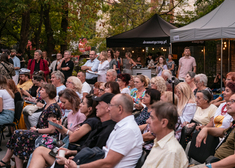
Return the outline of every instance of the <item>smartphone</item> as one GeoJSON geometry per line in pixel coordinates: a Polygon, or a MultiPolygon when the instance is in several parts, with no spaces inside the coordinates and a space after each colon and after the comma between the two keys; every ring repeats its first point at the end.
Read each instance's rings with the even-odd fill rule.
{"type": "Polygon", "coordinates": [[[49,120],[48,119],[49,124],[50,124],[60,129],[64,128],[62,126],[55,123],[49,120]]]}
{"type": "Polygon", "coordinates": [[[52,149],[49,153],[49,155],[55,158],[56,158],[57,152],[58,154],[58,149],[60,148],[56,147],[52,149]]]}

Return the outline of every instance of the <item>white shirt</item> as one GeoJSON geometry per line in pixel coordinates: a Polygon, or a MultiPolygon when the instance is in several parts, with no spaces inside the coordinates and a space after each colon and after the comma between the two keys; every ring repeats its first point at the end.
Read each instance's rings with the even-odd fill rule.
{"type": "Polygon", "coordinates": [[[8,109],[15,109],[14,100],[11,96],[6,89],[0,89],[0,98],[2,98],[3,109],[7,110],[8,109]]]}
{"type": "Polygon", "coordinates": [[[116,124],[113,131],[111,133],[106,143],[106,146],[102,148],[105,152],[105,157],[106,157],[110,149],[120,154],[124,155],[124,156],[121,160],[115,167],[116,168],[135,168],[136,164],[142,153],[142,151],[143,139],[139,128],[137,124],[134,119],[134,115],[129,115],[131,116],[126,117],[117,123],[116,124]]]}
{"type": "Polygon", "coordinates": [[[60,85],[62,86],[56,87],[57,97],[58,95],[58,93],[63,90],[66,89],[65,85],[60,85]]]}
{"type": "Polygon", "coordinates": [[[157,140],[156,138],[154,141],[154,145],[151,150],[142,168],[187,168],[188,166],[188,160],[186,155],[182,147],[174,136],[174,131],[172,131],[164,137],[158,141],[157,140]]]}
{"type": "Polygon", "coordinates": [[[84,82],[83,85],[81,94],[82,94],[83,97],[83,93],[88,93],[89,94],[91,90],[91,89],[90,85],[86,82],[84,82]]]}

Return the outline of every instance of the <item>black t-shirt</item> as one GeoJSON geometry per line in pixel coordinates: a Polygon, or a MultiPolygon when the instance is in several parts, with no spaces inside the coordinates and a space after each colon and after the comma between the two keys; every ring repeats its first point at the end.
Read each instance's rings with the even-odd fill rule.
{"type": "MultiPolygon", "coordinates": [[[[37,63],[36,59],[35,61],[34,59],[35,63],[34,72],[40,71],[40,62],[41,60],[37,63]]],[[[31,61],[33,61],[32,59],[31,61]]]]}
{"type": "Polygon", "coordinates": [[[78,144],[81,146],[85,143],[86,140],[89,136],[91,132],[92,131],[96,129],[100,123],[100,122],[99,118],[95,117],[91,117],[93,118],[89,118],[84,121],[81,125],[82,126],[83,124],[87,124],[91,127],[91,131],[89,132],[85,135],[79,140],[75,143],[78,144]]]}
{"type": "Polygon", "coordinates": [[[18,92],[16,92],[15,95],[14,102],[16,107],[16,103],[19,101],[22,101],[23,100],[20,93],[18,92]]]}
{"type": "Polygon", "coordinates": [[[72,76],[72,72],[74,67],[74,65],[73,61],[69,60],[69,61],[65,63],[65,61],[62,62],[61,67],[62,68],[67,67],[71,68],[67,71],[62,70],[60,71],[64,74],[65,78],[65,82],[66,82],[68,77],[72,76]]]}
{"type": "MultiPolygon", "coordinates": [[[[94,130],[89,134],[89,136],[85,142],[81,149],[85,147],[91,147],[89,148],[97,147],[101,148],[106,145],[106,141],[108,140],[110,134],[113,130],[116,123],[112,120],[108,120],[108,121],[103,122],[94,130]]],[[[79,148],[78,151],[79,153],[79,148]]]]}

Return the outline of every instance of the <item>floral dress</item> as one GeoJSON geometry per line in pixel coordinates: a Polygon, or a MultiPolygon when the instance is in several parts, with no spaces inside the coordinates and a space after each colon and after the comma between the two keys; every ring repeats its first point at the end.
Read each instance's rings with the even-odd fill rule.
{"type": "Polygon", "coordinates": [[[148,108],[146,106],[141,112],[139,116],[135,118],[136,121],[138,125],[142,125],[147,123],[146,122],[150,115],[150,112],[148,112],[148,108]]]}
{"type": "MultiPolygon", "coordinates": [[[[33,153],[33,152],[35,148],[35,140],[42,134],[35,132],[37,131],[25,130],[16,130],[8,142],[6,146],[13,151],[13,154],[23,160],[28,160],[31,153],[33,153]]],[[[56,103],[52,103],[48,108],[43,110],[40,116],[38,121],[37,128],[41,129],[48,128],[48,119],[51,114],[56,115],[57,118],[61,118],[61,110],[58,104],[56,103]]],[[[58,131],[57,131],[52,134],[58,137],[58,131]]]]}
{"type": "Polygon", "coordinates": [[[145,95],[146,90],[144,90],[140,96],[137,95],[138,91],[137,88],[135,91],[131,92],[131,97],[133,98],[133,102],[137,104],[139,104],[139,103],[145,95]]]}

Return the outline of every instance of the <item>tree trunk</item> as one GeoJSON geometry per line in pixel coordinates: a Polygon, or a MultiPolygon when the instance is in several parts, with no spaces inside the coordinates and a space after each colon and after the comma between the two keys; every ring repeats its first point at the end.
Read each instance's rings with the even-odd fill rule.
{"type": "Polygon", "coordinates": [[[35,32],[35,37],[36,49],[39,49],[40,47],[40,38],[41,30],[43,19],[43,5],[41,5],[40,16],[40,21],[38,27],[38,28],[35,32]]]}
{"type": "Polygon", "coordinates": [[[53,35],[53,31],[51,27],[50,16],[49,14],[50,10],[50,5],[45,5],[44,8],[44,22],[45,28],[47,39],[47,46],[46,50],[48,54],[48,57],[52,57],[50,56],[54,53],[55,43],[53,35]]]}
{"type": "Polygon", "coordinates": [[[61,31],[62,29],[61,34],[61,38],[63,42],[61,45],[61,53],[63,54],[66,49],[67,51],[67,44],[68,46],[67,41],[67,36],[68,20],[68,2],[64,2],[63,6],[64,5],[63,10],[64,8],[64,11],[62,16],[61,27],[61,31]]]}
{"type": "Polygon", "coordinates": [[[20,37],[19,48],[24,54],[26,46],[28,42],[29,31],[30,23],[30,10],[27,11],[22,14],[22,19],[21,28],[20,37]]]}

